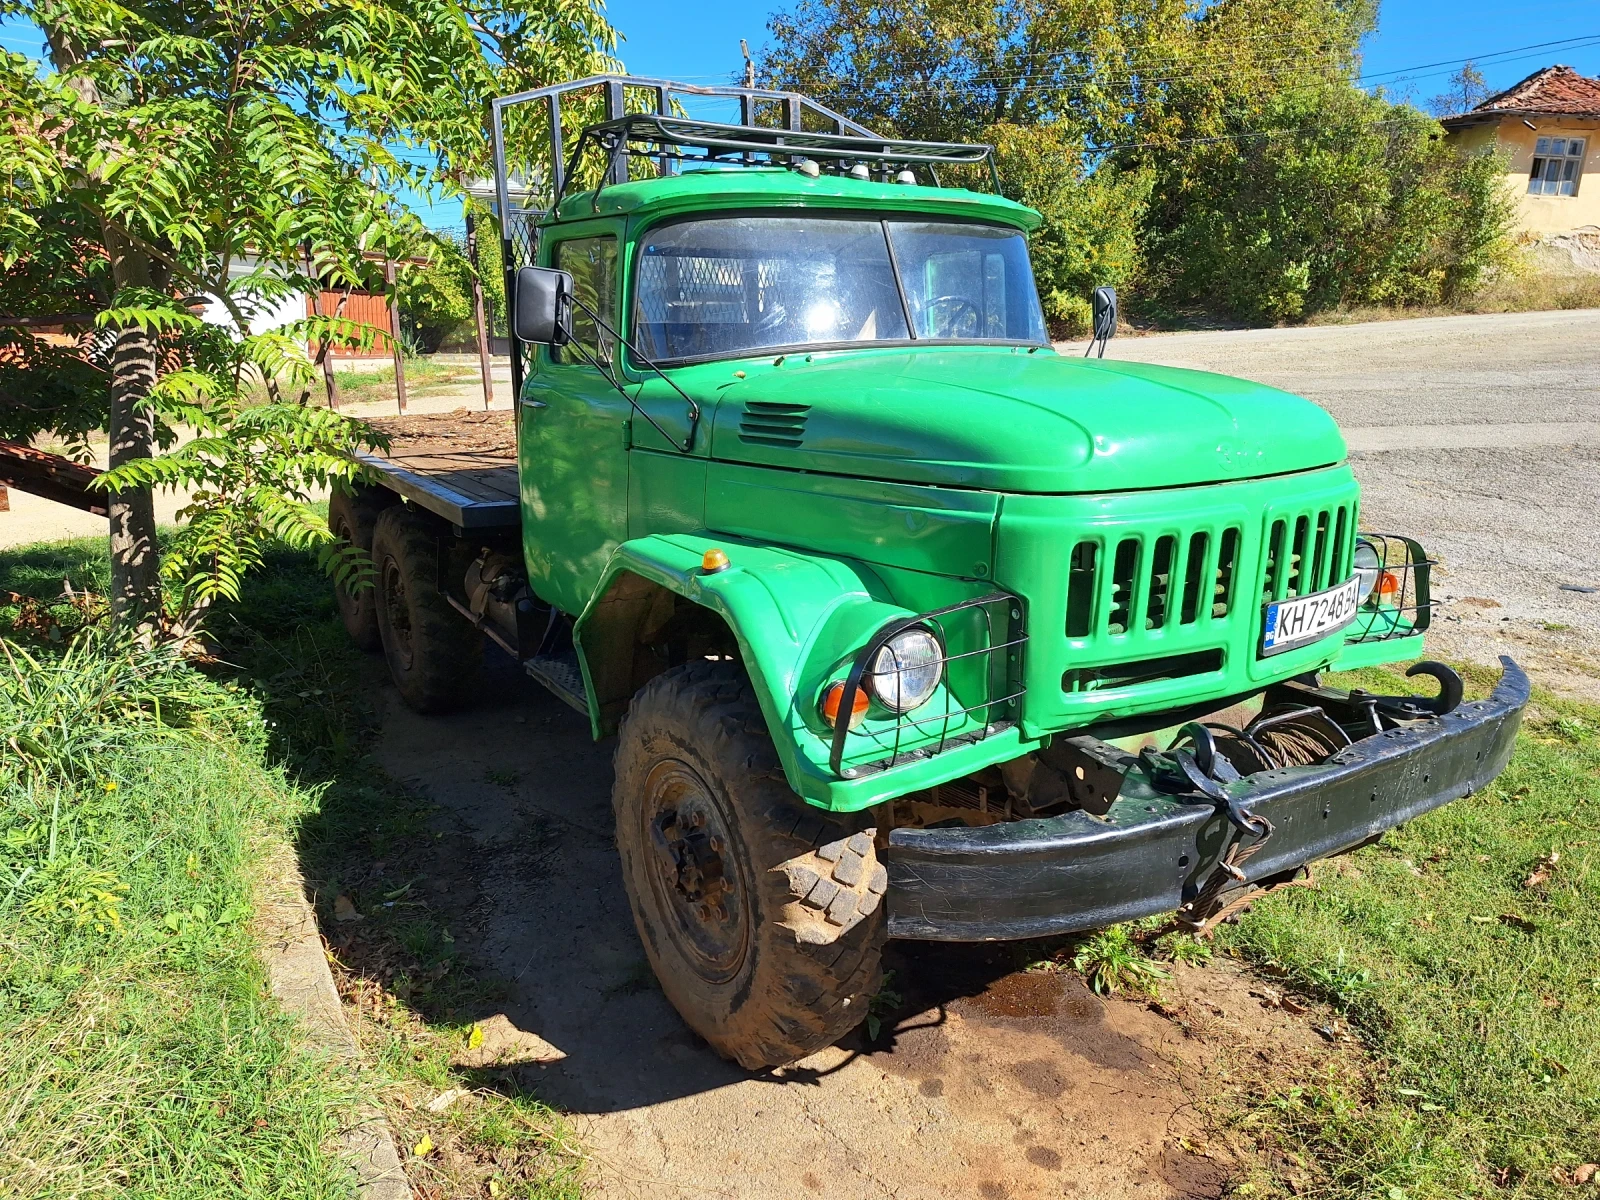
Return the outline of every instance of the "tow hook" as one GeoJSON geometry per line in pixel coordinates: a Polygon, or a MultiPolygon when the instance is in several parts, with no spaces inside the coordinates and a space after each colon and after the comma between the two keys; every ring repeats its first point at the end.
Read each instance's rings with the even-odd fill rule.
{"type": "Polygon", "coordinates": [[[1413,720],[1442,716],[1459,707],[1465,694],[1461,677],[1450,667],[1437,661],[1423,660],[1412,665],[1406,672],[1407,677],[1426,676],[1435,679],[1441,687],[1439,693],[1432,697],[1417,695],[1398,697],[1381,696],[1358,689],[1350,691],[1350,701],[1365,710],[1374,733],[1383,729],[1379,714],[1392,720],[1413,720]]]}

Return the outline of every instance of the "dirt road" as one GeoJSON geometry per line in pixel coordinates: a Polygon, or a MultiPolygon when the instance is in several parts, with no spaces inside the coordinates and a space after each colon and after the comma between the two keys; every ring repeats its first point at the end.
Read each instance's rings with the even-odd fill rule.
{"type": "Polygon", "coordinates": [[[1220,1196],[1232,1172],[1227,1147],[1208,1143],[1195,1105],[1216,1092],[1221,1074],[1270,1058],[1292,1076],[1324,1054],[1313,1026],[1328,1016],[1263,1007],[1259,982],[1225,964],[1180,974],[1164,991],[1164,1010],[1095,996],[1072,975],[1020,973],[1028,948],[915,946],[892,951],[893,986],[902,996],[877,1044],[858,1035],[789,1069],[754,1078],[718,1058],[684,1027],[653,982],[629,916],[610,828],[611,744],[593,745],[585,721],[500,659],[487,672],[483,706],[445,718],[418,718],[388,690],[379,760],[387,772],[434,799],[437,858],[416,885],[449,920],[453,941],[507,996],[502,1007],[464,1015],[488,1024],[504,1057],[544,1099],[568,1112],[589,1154],[592,1195],[633,1200],[823,1198],[827,1200],[1028,1200],[1067,1196],[1109,1200],[1192,1200],[1220,1196]]]}
{"type": "Polygon", "coordinates": [[[1436,591],[1445,604],[1429,652],[1491,663],[1503,652],[1525,661],[1541,683],[1600,698],[1600,310],[1582,311],[1455,317],[1296,329],[1162,335],[1112,340],[1106,356],[1229,373],[1297,392],[1329,410],[1343,427],[1363,489],[1362,527],[1413,534],[1441,559],[1436,591]]]}

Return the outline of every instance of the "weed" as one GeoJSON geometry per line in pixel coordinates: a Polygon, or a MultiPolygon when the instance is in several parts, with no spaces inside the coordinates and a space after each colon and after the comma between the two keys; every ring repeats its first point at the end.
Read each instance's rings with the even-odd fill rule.
{"type": "Polygon", "coordinates": [[[1197,966],[1202,966],[1212,961],[1215,953],[1209,941],[1184,932],[1175,932],[1162,937],[1156,942],[1157,949],[1173,962],[1197,966]]]}
{"type": "Polygon", "coordinates": [[[1082,974],[1094,992],[1105,995],[1127,992],[1154,997],[1159,994],[1160,985],[1171,977],[1168,972],[1144,954],[1125,925],[1118,925],[1096,932],[1080,945],[1072,959],[1072,966],[1082,974]]]}
{"type": "Polygon", "coordinates": [[[515,786],[521,778],[520,772],[514,770],[489,768],[485,772],[485,782],[497,786],[509,788],[515,786]]]}
{"type": "Polygon", "coordinates": [[[882,1026],[883,1016],[896,1013],[903,1003],[903,996],[891,986],[896,972],[891,970],[884,973],[879,988],[869,1000],[868,1011],[865,1021],[868,1040],[874,1042],[878,1039],[882,1026]]]}

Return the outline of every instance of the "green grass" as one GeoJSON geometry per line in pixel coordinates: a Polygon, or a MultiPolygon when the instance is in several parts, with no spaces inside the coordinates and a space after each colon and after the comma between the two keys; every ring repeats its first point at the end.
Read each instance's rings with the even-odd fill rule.
{"type": "MultiPolygon", "coordinates": [[[[409,396],[425,396],[479,382],[479,372],[476,364],[437,363],[418,358],[407,359],[404,368],[409,396]]],[[[340,404],[396,400],[393,366],[386,360],[382,366],[369,369],[340,369],[334,372],[340,404]]],[[[319,382],[312,391],[314,401],[325,401],[325,391],[319,382]]]]}
{"type": "Polygon", "coordinates": [[[266,734],[258,705],[241,690],[219,685],[166,655],[121,651],[89,637],[71,647],[4,645],[0,659],[0,903],[0,1196],[333,1197],[351,1194],[353,1176],[337,1155],[337,1135],[354,1104],[353,1082],[301,1047],[296,1028],[271,1003],[250,927],[255,862],[265,842],[283,838],[314,798],[265,765],[266,734]]]}
{"type": "MultiPolygon", "coordinates": [[[[1572,1195],[1566,1173],[1600,1155],[1600,710],[1539,693],[1508,771],[1482,793],[1447,806],[1386,836],[1383,842],[1321,869],[1317,890],[1293,889],[1272,897],[1217,937],[1222,946],[1287,975],[1287,981],[1343,1010],[1369,1052],[1368,1061],[1289,1086],[1267,1085],[1237,1118],[1263,1141],[1292,1147],[1313,1167],[1314,1182],[1301,1195],[1409,1200],[1572,1195]]],[[[1397,672],[1361,672],[1360,683],[1390,692],[1411,690],[1397,672]]],[[[1288,1194],[1271,1177],[1251,1181],[1240,1195],[1288,1194]]],[[[1481,694],[1493,673],[1475,668],[1468,675],[1481,694]]]]}
{"type": "MultiPolygon", "coordinates": [[[[268,1000],[248,923],[253,865],[288,840],[323,906],[323,926],[341,949],[335,975],[372,1066],[367,1091],[385,1104],[412,1182],[431,1195],[489,1195],[565,1200],[578,1196],[582,1158],[564,1124],[510,1073],[451,1064],[502,985],[461,961],[445,921],[419,906],[381,907],[415,862],[438,854],[430,805],[381,776],[365,755],[373,724],[360,656],[338,625],[328,585],[307,556],[281,551],[248,583],[244,603],[220,605],[209,621],[220,661],[204,675],[180,665],[131,691],[144,698],[85,721],[60,695],[20,714],[0,674],[0,739],[53,711],[62,730],[52,769],[73,788],[67,804],[0,767],[0,1150],[0,1195],[346,1196],[351,1177],[334,1152],[334,1137],[356,1100],[352,1087],[297,1047],[296,1027],[268,1000]],[[347,891],[368,915],[355,938],[333,920],[332,899],[347,891]],[[59,866],[45,880],[37,868],[56,808],[59,866]],[[468,1094],[437,1114],[426,1103],[452,1087],[468,1094]]],[[[103,605],[61,599],[63,578],[78,592],[104,593],[107,571],[103,540],[90,539],[0,552],[0,632],[37,657],[46,672],[82,629],[103,619],[103,605]]],[[[101,664],[56,671],[61,680],[93,681],[109,677],[101,664]]]]}

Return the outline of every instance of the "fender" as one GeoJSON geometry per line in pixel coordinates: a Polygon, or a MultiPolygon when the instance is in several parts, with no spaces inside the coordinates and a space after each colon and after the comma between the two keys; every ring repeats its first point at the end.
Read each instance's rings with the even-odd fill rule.
{"type": "Polygon", "coordinates": [[[624,542],[614,551],[593,597],[574,626],[574,637],[589,699],[592,729],[597,739],[615,731],[640,680],[633,664],[634,635],[666,592],[716,613],[734,635],[791,789],[811,803],[838,811],[853,811],[1026,752],[1016,731],[866,778],[842,781],[827,769],[828,733],[815,709],[823,689],[885,624],[974,594],[983,584],[918,574],[917,608],[896,602],[884,570],[850,559],[765,545],[724,535],[656,534],[624,542]],[[712,573],[702,567],[704,553],[715,547],[726,552],[730,565],[712,573]]]}

